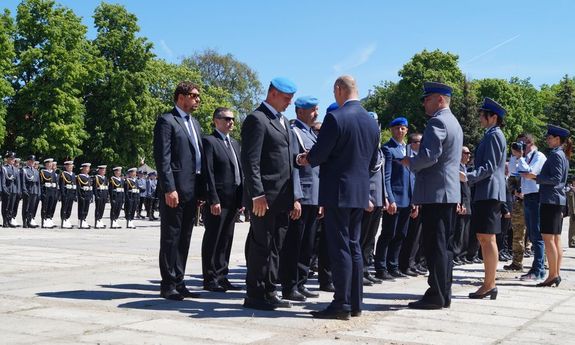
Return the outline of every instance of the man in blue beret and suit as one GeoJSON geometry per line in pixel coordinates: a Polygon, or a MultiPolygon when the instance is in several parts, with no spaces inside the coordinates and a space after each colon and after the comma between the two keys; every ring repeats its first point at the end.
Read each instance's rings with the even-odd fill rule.
{"type": "Polygon", "coordinates": [[[449,245],[455,224],[456,208],[461,199],[459,175],[459,165],[463,143],[463,133],[459,123],[449,108],[452,91],[451,87],[441,83],[427,81],[424,85],[424,94],[421,96],[426,115],[430,117],[424,131],[422,141],[418,155],[404,158],[401,163],[415,173],[415,181],[412,202],[417,205],[421,205],[421,214],[423,245],[424,252],[429,270],[428,282],[429,286],[421,300],[409,303],[409,308],[420,309],[438,309],[450,307],[453,260],[453,252],[449,245]]]}
{"type": "Polygon", "coordinates": [[[308,162],[313,166],[321,165],[319,202],[325,209],[325,229],[329,255],[332,267],[333,282],[335,289],[333,300],[325,310],[311,312],[315,318],[348,320],[352,316],[361,316],[363,269],[360,243],[361,221],[364,209],[369,208],[369,174],[375,167],[378,157],[379,129],[376,123],[361,105],[355,80],[350,76],[341,76],[335,81],[334,88],[335,98],[340,107],[336,110],[327,114],[321,128],[317,142],[307,155],[300,156],[298,160],[301,165],[308,162]]]}
{"type": "Polygon", "coordinates": [[[250,219],[251,225],[246,244],[247,252],[246,296],[243,307],[264,310],[272,310],[279,307],[291,307],[290,302],[281,298],[277,295],[275,284],[278,280],[279,257],[283,240],[287,231],[289,218],[298,219],[301,211],[299,204],[294,201],[294,193],[293,170],[295,165],[294,134],[282,113],[290,104],[294,94],[297,90],[295,84],[286,78],[274,78],[270,84],[265,101],[244,120],[241,131],[242,144],[241,159],[245,180],[246,207],[250,208],[252,215],[250,219]]]}

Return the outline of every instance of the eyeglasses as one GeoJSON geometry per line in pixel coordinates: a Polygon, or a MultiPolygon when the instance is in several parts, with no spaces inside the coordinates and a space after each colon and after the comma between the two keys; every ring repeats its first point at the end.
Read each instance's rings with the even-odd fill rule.
{"type": "Polygon", "coordinates": [[[200,99],[200,94],[198,93],[189,93],[185,95],[192,97],[190,98],[200,99]]]}
{"type": "Polygon", "coordinates": [[[216,119],[220,119],[225,121],[228,122],[236,120],[232,117],[216,117],[216,119]]]}

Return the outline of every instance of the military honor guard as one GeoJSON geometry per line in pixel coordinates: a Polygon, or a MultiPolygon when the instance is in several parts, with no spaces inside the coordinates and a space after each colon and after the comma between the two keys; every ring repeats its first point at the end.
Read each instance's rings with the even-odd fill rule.
{"type": "Polygon", "coordinates": [[[70,220],[73,204],[77,197],[77,185],[76,176],[73,170],[74,165],[73,161],[69,160],[64,162],[64,171],[61,172],[59,176],[60,195],[61,203],[60,213],[61,223],[61,228],[68,229],[73,228],[70,220]]]}
{"type": "Polygon", "coordinates": [[[5,162],[2,168],[1,175],[2,209],[3,227],[16,227],[13,220],[13,215],[14,205],[18,188],[17,184],[18,182],[14,166],[15,153],[9,151],[4,155],[5,162]]]}
{"type": "Polygon", "coordinates": [[[34,166],[36,157],[34,155],[30,155],[27,160],[26,165],[21,171],[23,191],[22,212],[23,228],[37,228],[38,226],[34,219],[36,215],[37,208],[40,195],[40,180],[39,171],[34,166]]]}
{"type": "Polygon", "coordinates": [[[110,178],[109,189],[111,208],[110,212],[111,228],[114,229],[121,228],[118,221],[122,207],[124,203],[124,196],[125,192],[124,187],[125,182],[122,176],[122,167],[113,167],[113,176],[110,178]]]}
{"type": "Polygon", "coordinates": [[[125,199],[124,208],[125,216],[127,223],[126,227],[129,228],[135,229],[136,227],[133,222],[137,207],[139,202],[140,194],[140,190],[137,183],[136,176],[136,168],[131,168],[127,170],[127,175],[125,181],[125,199]]]}
{"type": "Polygon", "coordinates": [[[17,220],[17,216],[20,203],[22,198],[23,188],[23,182],[21,174],[22,169],[21,166],[21,159],[17,157],[14,160],[14,171],[16,178],[15,182],[16,188],[15,192],[13,209],[12,214],[12,220],[13,224],[17,227],[21,226],[17,220]]]}
{"type": "Polygon", "coordinates": [[[58,184],[58,176],[55,170],[55,161],[51,158],[44,159],[44,168],[40,172],[40,177],[42,189],[41,191],[42,205],[41,211],[42,223],[42,228],[52,228],[56,227],[52,219],[55,212],[56,205],[59,197],[58,184]]]}
{"type": "Polygon", "coordinates": [[[78,197],[78,211],[79,229],[90,229],[91,227],[86,220],[89,211],[89,207],[92,200],[93,194],[92,178],[89,174],[91,165],[91,163],[83,163],[81,166],[81,173],[77,175],[78,197]]]}
{"type": "Polygon", "coordinates": [[[105,224],[103,224],[102,220],[104,213],[105,206],[108,200],[108,181],[106,175],[105,177],[107,166],[105,165],[99,165],[98,167],[97,174],[93,178],[93,182],[95,201],[95,229],[107,228],[105,224]]]}

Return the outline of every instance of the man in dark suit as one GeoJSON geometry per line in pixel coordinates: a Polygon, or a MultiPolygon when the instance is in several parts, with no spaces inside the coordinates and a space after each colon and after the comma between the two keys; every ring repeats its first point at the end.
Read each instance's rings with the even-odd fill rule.
{"type": "Polygon", "coordinates": [[[430,117],[424,131],[419,153],[413,157],[406,156],[401,162],[416,174],[412,202],[417,205],[421,205],[421,214],[423,245],[426,260],[429,270],[428,284],[429,288],[421,299],[415,302],[411,302],[408,306],[415,309],[438,309],[450,307],[453,260],[453,253],[450,243],[455,224],[456,208],[461,199],[461,194],[459,176],[459,165],[463,143],[463,133],[459,123],[449,108],[452,90],[448,85],[435,82],[425,82],[424,87],[424,93],[421,97],[426,115],[430,117]]]}
{"type": "Polygon", "coordinates": [[[402,116],[390,121],[389,127],[393,137],[383,145],[382,150],[385,156],[385,181],[388,192],[389,205],[385,214],[384,212],[382,231],[378,239],[374,261],[377,278],[387,280],[406,277],[399,269],[399,255],[402,244],[407,234],[411,213],[413,208],[411,204],[411,174],[408,168],[404,167],[400,162],[404,157],[409,156],[408,148],[404,141],[406,135],[408,131],[408,120],[402,116]]]}
{"type": "Polygon", "coordinates": [[[158,173],[158,186],[160,203],[161,225],[161,237],[159,263],[162,278],[161,285],[161,296],[167,299],[176,300],[181,300],[185,297],[199,297],[198,293],[191,292],[185,287],[184,276],[192,231],[196,215],[197,200],[201,196],[202,180],[202,157],[201,130],[199,122],[189,115],[200,106],[200,90],[198,86],[190,82],[180,82],[176,88],[174,95],[175,106],[170,113],[164,114],[158,117],[154,130],[154,157],[158,173]]]}
{"type": "Polygon", "coordinates": [[[335,98],[340,107],[332,112],[327,114],[322,125],[316,145],[306,154],[298,155],[298,164],[304,164],[308,162],[313,166],[320,165],[321,172],[320,181],[319,202],[325,209],[325,227],[329,256],[331,261],[333,281],[335,288],[334,299],[325,310],[311,312],[317,318],[349,319],[350,316],[359,316],[361,312],[363,269],[360,243],[361,221],[364,209],[369,209],[370,171],[375,168],[378,156],[379,130],[377,124],[361,105],[355,80],[350,76],[342,76],[337,79],[334,85],[335,98]]]}
{"type": "Polygon", "coordinates": [[[215,129],[212,134],[203,138],[205,170],[205,179],[207,183],[207,201],[203,208],[204,215],[203,219],[205,228],[202,245],[202,258],[203,286],[206,291],[223,292],[227,290],[238,290],[239,288],[231,284],[227,278],[230,254],[233,239],[236,215],[242,204],[242,196],[243,180],[241,165],[239,160],[240,154],[240,147],[238,142],[228,134],[234,129],[234,115],[230,109],[219,107],[214,111],[213,118],[215,129]]]}
{"type": "Polygon", "coordinates": [[[278,307],[291,307],[290,303],[280,298],[275,291],[278,278],[279,254],[287,230],[290,210],[294,209],[292,216],[297,218],[301,209],[295,208],[293,184],[293,174],[295,155],[293,146],[293,133],[287,121],[281,113],[288,107],[297,89],[294,83],[284,78],[276,78],[271,81],[265,101],[253,112],[246,117],[241,130],[242,144],[241,160],[245,178],[246,206],[252,210],[251,225],[246,244],[247,252],[246,296],[243,307],[264,310],[272,310],[278,307]]]}

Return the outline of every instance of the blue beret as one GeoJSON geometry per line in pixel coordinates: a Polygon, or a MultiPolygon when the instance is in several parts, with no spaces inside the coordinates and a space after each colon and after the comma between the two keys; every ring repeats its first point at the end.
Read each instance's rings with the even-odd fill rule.
{"type": "Polygon", "coordinates": [[[339,104],[338,106],[337,102],[335,102],[331,104],[327,107],[326,112],[326,114],[335,110],[339,108],[339,104]]]}
{"type": "Polygon", "coordinates": [[[547,131],[547,135],[560,136],[558,137],[565,138],[569,136],[570,136],[570,131],[564,128],[550,124],[547,125],[548,130],[547,131]]]}
{"type": "Polygon", "coordinates": [[[424,92],[421,97],[421,99],[425,98],[431,94],[437,93],[443,95],[451,97],[452,93],[452,88],[449,86],[445,84],[437,82],[424,82],[424,92]]]}
{"type": "Polygon", "coordinates": [[[397,117],[389,123],[389,127],[392,127],[400,125],[403,126],[408,126],[408,120],[404,117],[397,117]]]}
{"type": "Polygon", "coordinates": [[[500,117],[502,118],[506,115],[506,111],[502,106],[492,99],[485,96],[483,104],[480,108],[480,110],[484,110],[492,112],[496,114],[500,117]]]}
{"type": "Polygon", "coordinates": [[[310,96],[304,96],[297,98],[294,104],[296,108],[309,109],[314,107],[318,105],[319,101],[317,98],[310,96]]]}
{"type": "Polygon", "coordinates": [[[277,77],[277,78],[272,79],[271,84],[272,86],[282,93],[291,94],[296,93],[297,89],[296,85],[291,81],[286,78],[281,77],[277,77]]]}
{"type": "Polygon", "coordinates": [[[368,113],[374,120],[378,121],[378,116],[376,112],[368,112],[368,113]]]}

